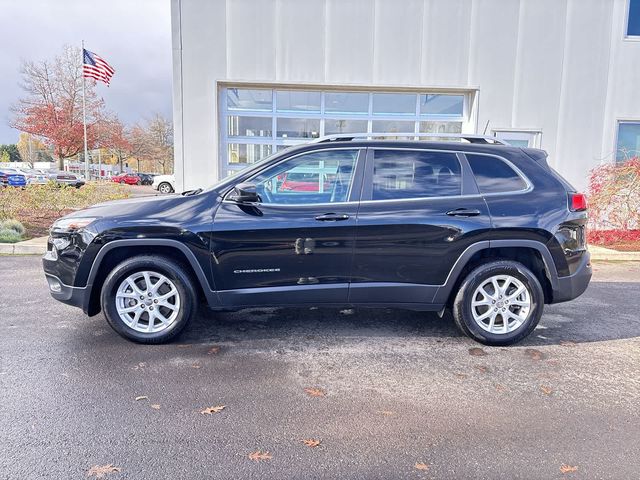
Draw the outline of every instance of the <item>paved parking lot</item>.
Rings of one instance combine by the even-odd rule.
[[[214,315],[205,311],[175,344],[143,347],[125,341],[112,332],[101,315],[92,318],[50,299],[37,257],[0,257],[0,406],[0,479],[85,478],[91,467],[111,464],[122,470],[105,475],[108,479],[355,478],[369,479],[414,478],[638,478],[640,460],[640,264],[596,265],[595,279],[587,292],[575,302],[548,307],[539,327],[525,343],[509,348],[485,348],[459,335],[448,317],[399,310],[259,309]],[[200,413],[204,408],[225,405],[222,411],[208,415]],[[255,451],[270,452],[261,460],[248,458]],[[321,440],[320,446],[308,447],[302,440]]]

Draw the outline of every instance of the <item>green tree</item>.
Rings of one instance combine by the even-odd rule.
[[[10,162],[10,158],[9,153],[5,150],[1,150],[0,153],[0,163],[9,162]]]
[[[7,144],[5,145],[0,145],[0,156],[4,159],[1,161],[12,162],[21,162],[22,160],[21,156],[19,152],[16,144]],[[4,161],[5,154],[9,159]]]

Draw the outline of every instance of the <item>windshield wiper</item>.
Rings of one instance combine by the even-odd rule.
[[[202,188],[198,188],[198,189],[189,190],[182,192],[181,196],[189,196],[196,195],[202,192],[203,190]]]

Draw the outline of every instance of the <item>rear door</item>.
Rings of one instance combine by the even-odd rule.
[[[455,262],[468,246],[487,237],[491,222],[485,201],[478,193],[477,187],[464,157],[454,151],[417,149],[369,148],[367,158],[362,199],[358,215],[358,227],[349,300],[354,303],[431,303],[439,286],[444,284]]]
[[[298,304],[313,303],[346,303],[355,238],[356,217],[364,167],[364,156],[359,148],[328,148],[295,155],[267,168],[245,182],[253,183],[262,199],[259,203],[241,204],[225,198],[215,213],[212,236],[213,271],[222,303],[229,306]]]

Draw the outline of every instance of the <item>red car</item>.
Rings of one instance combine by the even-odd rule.
[[[112,177],[112,181],[122,184],[135,185],[141,185],[141,179],[138,175],[134,174],[125,173]]]
[[[280,176],[279,178],[282,182],[279,189],[281,191],[314,192],[319,192],[319,173],[303,173],[289,172]],[[324,191],[329,189],[331,184],[325,174]]]

